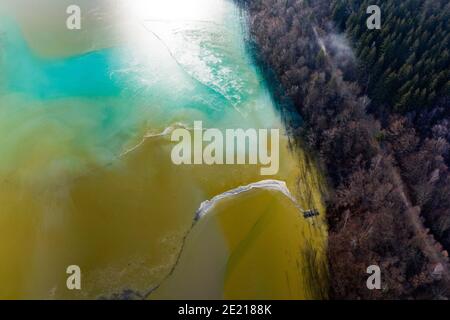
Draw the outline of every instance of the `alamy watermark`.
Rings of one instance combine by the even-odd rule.
[[[173,148],[171,154],[172,162],[176,165],[200,165],[204,164],[209,165],[242,165],[246,164],[253,165],[261,165],[260,172],[261,175],[276,175],[279,170],[279,140],[280,138],[279,129],[245,129],[226,129],[224,132],[217,128],[204,129],[202,121],[195,121],[193,130],[182,128],[174,129],[171,136],[171,142],[178,142]]]
[[[380,30],[381,28],[381,10],[379,6],[375,5],[371,5],[367,8],[366,13],[371,15],[367,18],[366,25],[369,30],[373,30],[375,29]]]
[[[72,290],[81,290],[81,268],[77,265],[71,265],[67,267],[66,272],[69,275],[66,281],[66,283],[67,289]]]
[[[381,270],[379,266],[377,265],[371,265],[366,269],[367,274],[370,274],[366,282],[366,285],[369,290],[380,290],[381,288]]]
[[[69,15],[66,21],[66,25],[67,29],[72,30],[80,30],[81,28],[81,9],[79,6],[75,5],[71,5],[67,7],[66,12]]]

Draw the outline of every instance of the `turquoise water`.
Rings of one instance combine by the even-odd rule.
[[[44,100],[71,97],[99,97],[118,96],[121,90],[123,79],[111,75],[111,71],[120,67],[115,57],[119,54],[116,49],[108,49],[90,52],[82,55],[57,59],[48,59],[38,56],[30,49],[21,33],[16,21],[10,18],[2,17],[0,27],[2,31],[1,44],[1,65],[3,84],[2,89],[7,92],[19,93],[30,96],[36,99]]]
[[[201,203],[227,191],[265,179],[257,166],[175,166],[170,159],[173,144],[168,136],[157,135],[166,129],[181,124],[190,129],[195,121],[203,121],[203,128],[281,128],[280,172],[271,178],[282,180],[304,206],[322,208],[319,175],[302,152],[292,153],[281,121],[266,84],[245,47],[246,33],[244,17],[231,0],[80,0],[83,14],[82,31],[65,30],[65,10],[70,0],[42,0],[42,5],[29,15],[31,0],[1,0],[0,12],[0,37],[0,260],[8,262],[0,264],[0,298],[92,298],[114,294],[128,288],[143,292],[161,283],[173,268],[184,238]],[[317,249],[321,267],[324,260],[322,223],[317,229],[302,219],[289,199],[282,196],[273,197],[270,190],[254,198],[242,195],[229,202],[233,208],[218,208],[227,213],[203,225],[208,229],[201,240],[221,258],[209,261],[210,255],[196,255],[187,261],[216,265],[216,269],[194,274],[203,277],[204,286],[197,294],[209,291],[211,283],[228,284],[208,298],[240,297],[244,291],[253,297],[290,298],[315,297],[305,284],[309,273],[299,272],[296,261],[311,241]],[[67,291],[65,268],[75,262],[83,269],[83,292]],[[172,281],[163,294],[172,297],[191,280],[191,270],[180,264],[181,281]],[[245,246],[234,259],[233,274],[226,276],[227,265],[223,263],[244,238],[257,240],[254,246]],[[247,228],[259,214],[269,212],[268,208],[276,208],[269,215],[276,219],[264,224],[258,237]],[[285,278],[286,268],[292,276],[294,293]],[[272,262],[254,271],[255,263],[262,264],[268,256]],[[246,286],[245,278],[264,285]]]
[[[208,21],[172,22],[146,21],[143,25],[145,46],[141,46],[141,38],[132,43],[125,41],[119,42],[110,47],[88,50],[76,55],[50,57],[42,56],[29,46],[17,21],[11,16],[1,19],[0,76],[0,134],[2,142],[0,152],[8,155],[0,164],[0,170],[11,169],[33,136],[45,131],[46,140],[55,151],[60,145],[69,156],[59,162],[71,162],[70,167],[82,166],[91,161],[105,163],[112,160],[141,138],[146,131],[161,132],[164,128],[180,121],[191,127],[194,120],[203,120],[206,127],[273,127],[275,117],[270,96],[262,85],[262,79],[246,53],[243,44],[243,26],[230,20],[229,13],[221,25]],[[12,128],[16,128],[14,136],[5,133]],[[65,156],[57,151],[56,158]],[[227,5],[224,11],[228,11],[233,6]],[[256,114],[259,109],[267,111]],[[26,164],[27,159],[19,159]]]
[[[181,105],[185,108],[194,108],[205,111],[216,111],[225,108],[228,101],[221,94],[191,75],[180,66],[170,74],[170,79],[166,78],[165,70],[159,66],[135,60],[129,48],[119,47],[91,51],[84,54],[56,59],[52,59],[38,56],[28,47],[15,22],[10,19],[2,19],[1,29],[3,33],[2,42],[2,55],[1,66],[2,74],[2,92],[23,94],[38,100],[60,99],[70,97],[88,98],[93,99],[104,97],[121,97],[125,99],[145,99],[149,103],[154,102],[158,104],[162,102],[172,107]],[[168,89],[176,89],[172,86],[181,84],[183,92],[181,98],[177,95],[169,94]],[[150,83],[139,82],[145,76],[149,78]]]
[[[9,92],[24,94],[39,100],[59,99],[70,97],[96,98],[107,97],[121,97],[125,99],[146,99],[146,101],[159,103],[164,102],[172,107],[181,105],[185,108],[193,108],[211,112],[226,108],[226,98],[212,88],[190,75],[180,66],[176,74],[171,74],[174,83],[170,84],[165,78],[164,70],[159,69],[152,70],[152,65],[145,65],[141,62],[132,65],[133,58],[129,50],[120,47],[100,50],[66,58],[56,59],[46,59],[38,56],[29,48],[15,25],[11,21],[10,26],[2,29],[5,31],[2,69],[3,73],[4,89]],[[182,97],[169,94],[166,90],[181,80],[184,84]],[[153,82],[150,87],[139,81],[145,71],[153,73],[147,74]]]
[[[224,70],[231,70],[236,63],[242,67],[246,58],[243,54],[225,57],[225,44],[214,42],[215,33],[207,33],[208,38],[202,40],[200,53],[194,57],[196,63],[203,63],[213,46],[216,63],[207,62],[209,78],[205,80],[197,78],[194,64],[184,65],[175,58],[177,48],[170,49],[159,35],[148,33],[150,50],[142,55],[132,46],[124,44],[64,57],[49,57],[41,56],[29,47],[16,21],[10,17],[1,20],[0,101],[0,152],[4,155],[0,165],[2,172],[16,170],[18,162],[25,166],[37,156],[42,157],[42,151],[33,151],[34,139],[42,134],[42,142],[50,146],[49,162],[44,159],[32,169],[52,172],[55,161],[61,167],[67,167],[68,172],[80,170],[89,163],[106,163],[114,159],[131,145],[137,142],[146,131],[159,132],[176,122],[185,122],[190,126],[195,119],[219,125],[218,120],[226,123],[225,113],[241,116],[234,108],[249,99],[248,91],[241,90],[242,83],[235,84],[237,77],[233,75],[224,83]],[[185,32],[191,36],[195,30],[195,26]],[[249,76],[254,77],[253,70],[248,69]],[[227,122],[235,123],[232,115]],[[218,64],[217,59],[224,59]],[[27,156],[24,148],[29,150]]]

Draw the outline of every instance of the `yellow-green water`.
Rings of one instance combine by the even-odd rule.
[[[88,298],[109,297],[129,289],[142,294],[152,292],[147,298],[228,298],[309,299],[326,297],[327,279],[325,254],[326,236],[325,213],[322,201],[323,183],[313,161],[301,150],[290,150],[287,136],[283,135],[280,148],[280,170],[276,176],[260,176],[260,167],[251,165],[175,166],[169,157],[173,146],[169,135],[157,135],[180,122],[190,127],[197,120],[202,120],[205,127],[226,128],[280,128],[283,132],[283,125],[262,79],[245,49],[245,24],[240,12],[232,2],[224,0],[192,0],[78,1],[82,11],[82,30],[70,31],[65,28],[66,8],[72,1],[44,0],[37,10],[30,0],[4,0],[0,6],[0,144],[0,298]],[[297,203],[281,192],[262,188],[240,193],[220,200],[203,219],[193,225],[196,212],[202,203],[230,190],[266,179],[284,181]],[[82,291],[71,291],[66,288],[66,267],[73,264],[80,265],[82,272]],[[318,208],[322,214],[305,221],[297,207]]]

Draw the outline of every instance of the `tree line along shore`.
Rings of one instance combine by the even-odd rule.
[[[450,87],[449,28],[450,4],[443,0],[370,1],[360,0],[236,0],[248,13],[251,46],[255,48],[255,56],[268,77],[275,79],[274,94],[281,107],[289,106],[302,117],[302,124],[285,117],[294,136],[315,155],[326,176],[330,192],[327,198],[329,241],[328,247],[330,299],[447,299],[450,295],[448,252],[450,248],[450,144],[449,97]],[[368,290],[366,286],[366,268],[374,264],[380,265],[382,273],[382,290]],[[382,12],[382,30],[370,30],[366,27],[367,5],[379,5]]]

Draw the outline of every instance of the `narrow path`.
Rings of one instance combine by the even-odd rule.
[[[443,246],[439,243],[429,229],[426,228],[421,219],[421,208],[417,206],[414,206],[409,196],[398,169],[392,166],[390,168],[390,173],[397,192],[398,192],[406,209],[405,212],[408,219],[419,242],[420,249],[433,266],[431,273],[445,281],[450,288],[450,264],[448,254],[444,254]],[[335,64],[328,54],[325,44],[320,36],[316,26],[314,24],[312,28],[316,42],[324,52],[326,61],[334,71],[335,69]]]
[[[420,241],[420,247],[425,255],[434,266],[434,270],[436,270],[440,264],[441,268],[440,273],[443,279],[450,285],[450,273],[449,275],[450,265],[448,257],[443,254],[443,246],[438,242],[430,231],[424,225],[420,218],[421,208],[417,206],[413,206],[405,187],[400,174],[396,168],[391,167],[390,173],[404,205],[405,205],[406,211],[405,212],[416,235],[416,236]]]

